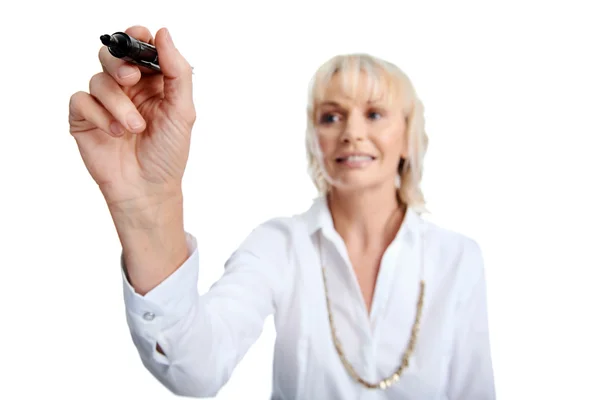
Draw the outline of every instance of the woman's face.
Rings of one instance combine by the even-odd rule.
[[[385,90],[371,98],[366,74],[359,75],[354,96],[349,96],[343,85],[343,73],[337,73],[327,87],[322,100],[315,108],[315,127],[321,154],[317,154],[326,178],[330,185],[339,190],[346,191],[362,190],[384,185],[395,185],[400,158],[406,156],[405,119],[398,96],[391,97]]]

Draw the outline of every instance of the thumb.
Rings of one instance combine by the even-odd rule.
[[[167,28],[162,28],[157,33],[155,39],[155,45],[157,50],[159,63],[164,79],[164,90],[165,100],[170,103],[179,108],[186,108],[193,105],[192,74],[192,68],[175,46],[170,34]]]

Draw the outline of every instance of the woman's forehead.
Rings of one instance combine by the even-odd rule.
[[[331,102],[348,102],[365,104],[378,103],[393,103],[400,99],[401,91],[400,85],[388,72],[381,69],[373,70],[362,68],[349,68],[336,71],[328,77],[324,77],[316,83],[314,100],[316,104]]]

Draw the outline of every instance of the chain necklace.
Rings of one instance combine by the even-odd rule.
[[[365,380],[359,376],[346,357],[337,334],[334,322],[328,293],[325,268],[322,264],[322,272],[329,322],[333,341],[339,357],[345,368],[352,378],[365,387],[371,389],[380,389],[384,390],[388,388],[393,384],[397,382],[404,371],[409,365],[409,361],[414,351],[416,341],[420,328],[420,323],[422,312],[425,288],[425,283],[423,279],[420,280],[420,285],[416,316],[412,326],[410,339],[407,347],[402,357],[401,363],[394,373],[376,383],[372,383]]]

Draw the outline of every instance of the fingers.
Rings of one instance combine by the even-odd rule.
[[[76,133],[94,128],[97,128],[114,136],[118,137],[129,131],[134,133],[144,131],[146,123],[131,100],[123,91],[117,82],[107,73],[98,73],[91,78],[89,86],[89,94],[82,91],[72,94],[69,105],[69,121],[72,133]]]
[[[154,45],[154,40],[151,33],[149,29],[143,26],[135,25],[125,30],[124,33],[125,33],[141,41]]]
[[[140,80],[142,72],[145,73],[155,73],[155,72],[143,67],[141,67],[118,58],[111,55],[106,46],[102,46],[99,51],[98,57],[102,66],[104,72],[108,73],[111,76],[122,86],[133,86]],[[154,44],[154,40],[151,33],[146,27],[140,26],[133,26],[124,31],[125,33],[137,39],[147,43]]]
[[[103,71],[111,76],[122,86],[132,86],[139,82],[141,75],[140,68],[133,64],[112,56],[109,52],[107,46],[102,46],[98,55]]]
[[[155,44],[158,54],[159,62],[164,79],[164,90],[165,100],[175,106],[188,110],[193,109],[192,70],[187,60],[183,57],[175,46],[171,37],[167,29],[163,28],[156,33]]]
[[[158,31],[155,39],[147,28],[140,26],[133,26],[124,31],[129,35],[145,42],[155,45],[158,53],[159,62],[164,79],[165,100],[173,105],[186,110],[193,110],[192,69],[187,61],[176,48],[167,29],[163,28]],[[119,84],[123,86],[133,86],[141,79],[141,73],[155,73],[145,68],[137,66],[115,57],[110,54],[106,46],[102,46],[99,52],[99,58],[105,72],[111,76]]]
[[[140,26],[134,26],[127,29],[125,33],[139,40],[152,44],[156,46],[163,79],[164,101],[180,111],[188,120],[193,122],[195,118],[195,110],[193,102],[192,75],[192,68],[175,46],[166,28],[159,29],[155,39],[147,28]],[[143,73],[156,73],[135,65],[115,57],[110,54],[106,46],[102,46],[99,53],[99,58],[105,74],[98,74],[94,79],[95,92],[90,88],[91,94],[95,97],[128,129],[133,128],[127,122],[127,116],[137,112],[130,101],[125,102],[126,96],[118,86],[126,87],[136,85],[140,80]],[[141,127],[131,131],[135,132],[145,128]]]
[[[80,91],[72,95],[69,104],[69,120],[71,127],[71,133],[78,133],[78,128],[79,122],[87,122],[82,130],[87,130],[91,127],[87,123],[117,137],[122,135],[125,131],[118,121],[94,98],[90,94]]]
[[[98,73],[91,78],[89,86],[90,94],[106,109],[108,113],[126,129],[131,132],[136,133],[143,131],[146,125],[144,120],[131,100],[123,91],[117,82],[108,73]],[[110,122],[103,122],[103,124],[98,127],[110,125]]]

